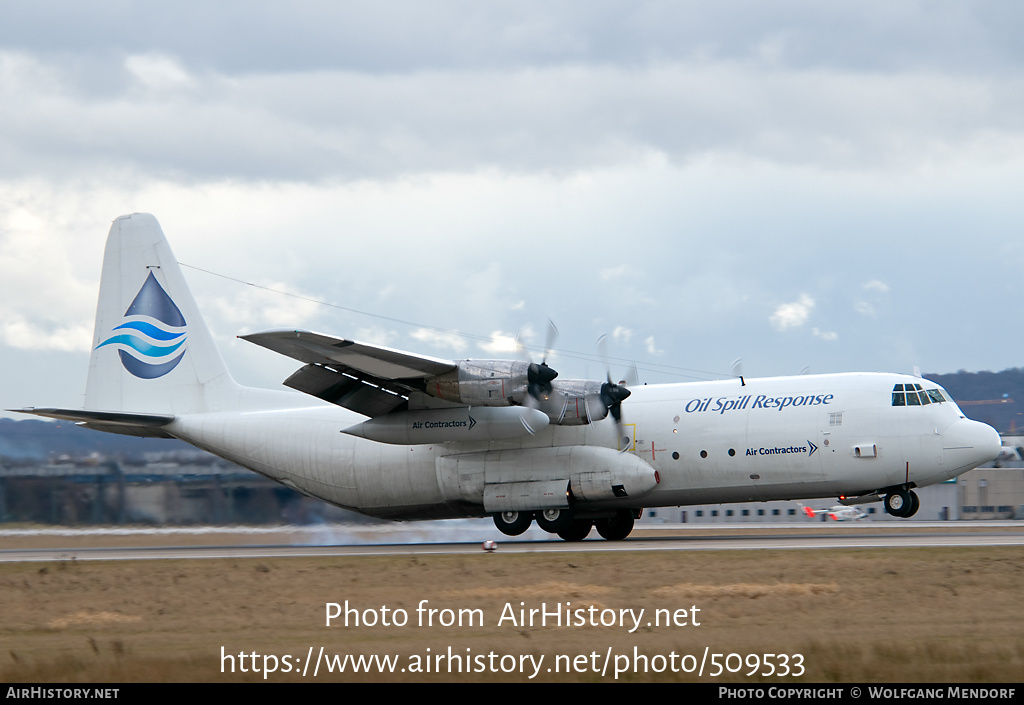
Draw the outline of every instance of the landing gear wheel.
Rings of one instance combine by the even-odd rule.
[[[907,512],[904,516],[904,518],[908,518],[914,515],[918,510],[920,506],[920,501],[918,496],[912,490],[909,494],[911,499],[911,504]]]
[[[627,510],[621,510],[614,517],[599,519],[594,522],[600,535],[607,540],[623,540],[630,534],[634,526],[634,519],[631,511]]]
[[[509,536],[518,536],[525,532],[530,526],[532,522],[533,516],[532,512],[525,512],[507,511],[505,512],[497,513],[493,515],[493,521],[498,530]]]
[[[914,492],[904,489],[898,489],[893,491],[885,497],[884,503],[885,509],[891,515],[902,518],[907,518],[913,515],[919,507],[919,500]]]
[[[573,521],[573,517],[571,511],[567,509],[546,509],[536,513],[536,520],[539,527],[545,531],[557,534],[561,531],[569,528]]]
[[[593,523],[589,518],[585,520],[575,520],[567,527],[557,532],[558,536],[566,541],[575,542],[584,540],[590,533]]]

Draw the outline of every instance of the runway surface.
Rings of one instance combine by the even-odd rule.
[[[482,551],[477,524],[444,528],[460,535],[461,541],[430,539],[421,525],[409,525],[378,532],[372,527],[316,527],[234,528],[210,527],[158,529],[37,529],[0,531],[0,562],[88,560],[132,560],[346,556],[454,554]],[[758,527],[747,525],[693,527],[664,525],[639,527],[633,538],[616,542],[595,538],[573,543],[550,538],[545,532],[525,538],[483,536],[496,540],[498,553],[541,553],[595,551],[687,551],[771,549],[775,550],[921,547],[1024,546],[1024,527],[1018,522],[987,522],[892,524],[881,525]],[[134,540],[144,540],[151,545],[124,545]],[[206,543],[186,546],[198,537]]]

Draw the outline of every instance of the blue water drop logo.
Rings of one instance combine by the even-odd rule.
[[[187,335],[185,318],[151,272],[133,301],[124,314],[125,322],[111,330],[112,335],[98,345],[96,349],[109,345],[121,345],[118,351],[122,364],[129,373],[141,379],[155,379],[165,375],[175,368],[184,356]]]

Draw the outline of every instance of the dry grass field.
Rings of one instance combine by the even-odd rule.
[[[438,556],[33,563],[0,565],[0,682],[205,682],[262,680],[264,664],[278,666],[267,681],[530,681],[592,681],[618,681],[843,682],[1015,682],[1024,671],[1024,633],[1020,619],[1024,581],[1024,552],[1015,548],[795,551],[647,552],[543,554],[478,554]],[[718,658],[736,672],[710,677],[714,655],[802,654],[802,677],[764,676],[769,667]],[[327,655],[396,656],[395,673],[328,673],[323,661],[315,679],[313,673],[321,646]],[[342,618],[325,627],[326,604],[346,602],[380,621],[382,607],[388,607],[390,621],[408,614],[406,626],[345,626]],[[554,610],[567,603],[587,625],[519,624],[518,608]],[[625,626],[589,624],[631,610],[644,611],[637,629],[627,612]],[[434,626],[419,626],[417,608],[424,599],[436,611]],[[656,625],[654,615],[672,615],[686,625]],[[436,620],[457,617],[463,609],[464,626],[440,626]],[[507,605],[516,611],[516,621],[500,620]],[[705,674],[687,673],[705,656]],[[448,660],[449,647],[462,661]]]

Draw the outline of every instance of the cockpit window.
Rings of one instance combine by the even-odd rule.
[[[892,406],[906,406],[906,398],[904,392],[904,384],[896,384],[893,389],[892,400]]]
[[[932,400],[936,403],[942,403],[948,401],[939,389],[932,389],[927,391],[927,393]]]
[[[948,400],[939,389],[924,390],[920,384],[916,383],[894,384],[892,396],[892,406],[916,406],[925,405],[933,403],[942,403]]]

